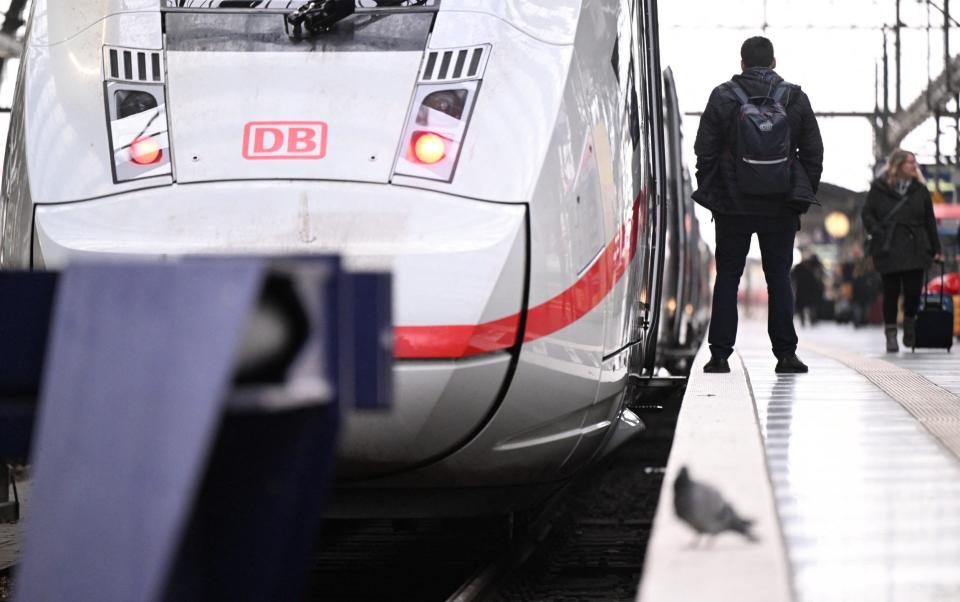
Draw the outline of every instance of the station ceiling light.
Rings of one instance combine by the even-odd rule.
[[[844,213],[835,211],[828,214],[824,221],[824,225],[827,232],[830,236],[836,239],[841,239],[846,237],[850,231],[850,223],[849,219]]]

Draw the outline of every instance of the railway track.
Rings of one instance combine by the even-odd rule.
[[[6,602],[12,599],[12,583],[10,574],[11,572],[9,568],[5,569],[0,569],[0,602]]]
[[[473,582],[465,584],[447,602],[493,601],[498,602],[554,601],[589,602],[634,601],[641,574],[646,544],[650,532],[676,421],[676,413],[683,393],[681,388],[660,407],[662,411],[645,417],[648,427],[647,432],[624,446],[612,457],[575,481],[558,501],[533,526],[527,538],[516,543],[509,553],[476,574]]]
[[[479,572],[454,595],[448,598],[447,602],[493,601],[497,602],[554,601],[634,601],[642,570],[644,555],[662,479],[662,465],[644,466],[634,463],[647,453],[637,442],[630,444],[596,476],[576,482],[548,515],[534,525],[527,537],[514,543],[510,550]]]
[[[382,600],[420,602],[439,601],[444,599],[461,584],[469,580],[476,570],[509,545],[508,535],[504,521],[469,521],[420,520],[416,521],[337,521],[327,526],[321,537],[321,545],[314,561],[313,584],[306,600],[369,602]]]
[[[644,554],[655,510],[682,392],[678,391],[659,414],[646,417],[648,432],[625,445],[615,455],[580,477],[520,529],[503,519],[460,521],[386,521],[336,524],[327,529],[321,551],[317,554],[314,585],[307,600],[363,602],[367,600],[473,602],[579,601],[634,601],[642,570]]]

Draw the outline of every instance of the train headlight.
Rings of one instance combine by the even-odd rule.
[[[428,165],[433,165],[443,160],[446,155],[446,141],[440,136],[431,132],[419,132],[414,135],[413,146],[413,152],[415,159],[421,163]]]
[[[423,101],[419,109],[417,123],[421,125],[428,125],[430,114],[429,109],[443,113],[455,119],[462,119],[466,106],[468,95],[467,89],[456,89],[454,90],[446,90],[430,93]]]
[[[135,140],[129,147],[132,161],[139,165],[150,165],[159,162],[163,156],[162,147],[153,137],[147,136]]]
[[[452,181],[479,87],[480,81],[474,80],[440,84],[420,84],[417,88],[414,100],[404,132],[405,149],[398,155],[394,174],[448,182]]]
[[[427,179],[442,182],[452,182],[477,97],[492,50],[489,44],[456,48],[428,49],[424,55],[411,108],[406,121],[393,175]]]
[[[115,179],[117,183],[153,177],[172,175],[172,166],[169,159],[169,142],[164,85],[108,82],[106,86],[110,133]]]
[[[171,158],[166,100],[165,71],[162,51],[122,47],[103,46],[104,88],[115,184],[163,176],[168,183],[173,173]]]

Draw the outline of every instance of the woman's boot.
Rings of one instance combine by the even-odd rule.
[[[904,324],[903,341],[904,346],[908,348],[913,348],[915,345],[915,318],[904,317]]]
[[[900,350],[897,342],[897,325],[885,325],[886,347],[886,352],[896,352]]]

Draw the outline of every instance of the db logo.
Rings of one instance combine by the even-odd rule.
[[[248,160],[265,160],[288,159],[316,160],[325,158],[326,152],[328,125],[324,122],[251,122],[246,124],[244,131],[244,144],[243,157]]]

